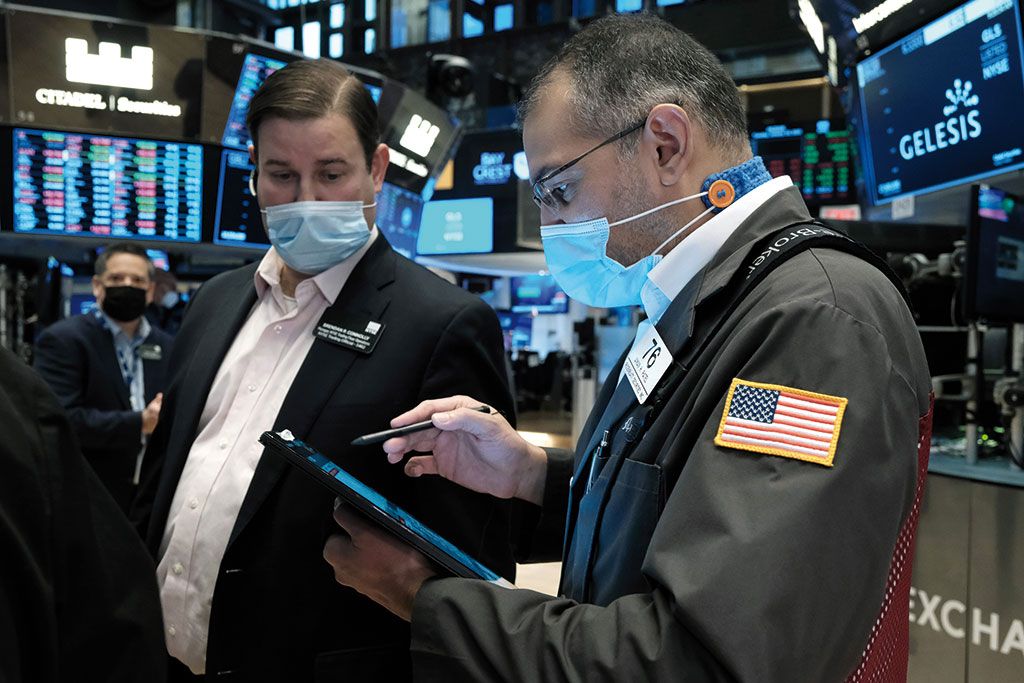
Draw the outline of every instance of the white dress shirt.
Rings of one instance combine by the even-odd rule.
[[[766,202],[780,192],[794,185],[789,175],[772,179],[755,188],[718,213],[678,243],[648,274],[648,279],[662,291],[672,301],[712,259],[738,227]],[[644,307],[649,318],[640,323],[630,351],[632,353],[644,337],[652,324],[650,319],[655,317],[655,312]],[[624,375],[624,369],[619,376],[620,381]]]
[[[160,548],[157,573],[165,624],[167,650],[196,674],[204,674],[213,590],[233,527],[263,451],[257,437],[272,428],[284,400],[314,340],[313,330],[326,309],[334,303],[350,274],[377,237],[375,226],[367,243],[347,260],[297,285],[294,298],[284,295],[280,285],[281,259],[273,248],[266,253],[254,277],[258,299],[220,366],[200,418],[197,436],[190,450],[173,499]]]

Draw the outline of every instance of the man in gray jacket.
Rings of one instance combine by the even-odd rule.
[[[438,578],[421,556],[385,536],[342,506],[335,517],[350,536],[333,536],[324,551],[338,578],[412,622],[412,657],[418,680],[512,680],[831,681],[905,678],[910,557],[927,457],[931,384],[915,323],[897,285],[877,266],[811,218],[790,178],[770,179],[759,158],[752,158],[737,90],[714,56],[683,33],[648,15],[600,19],[575,36],[535,80],[523,106],[524,138],[549,268],[569,295],[595,306],[642,305],[648,317],[598,399],[574,455],[529,445],[498,416],[471,411],[479,402],[465,396],[428,401],[393,421],[394,427],[433,417],[434,429],[387,441],[384,447],[393,463],[416,450],[404,467],[409,475],[437,474],[492,495],[519,499],[535,507],[519,552],[540,559],[562,556],[559,598],[457,578]],[[789,248],[813,238],[819,240],[779,261]]]

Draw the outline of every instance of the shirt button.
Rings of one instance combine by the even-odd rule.
[[[189,506],[191,509],[195,509],[198,507],[199,503],[198,499],[194,498],[189,501]]]
[[[182,564],[180,563],[175,563],[172,568],[172,570],[175,575],[179,575],[183,572],[184,568]]]
[[[254,392],[257,390],[257,386],[254,384],[250,384],[247,388],[249,392]]]
[[[279,324],[278,324],[273,327],[275,333],[279,334],[283,331],[283,326]]]
[[[224,441],[221,441],[218,446],[222,450],[226,449],[228,446],[228,442]]]
[[[167,630],[169,636],[174,637],[176,634],[176,629],[174,626],[170,626]]]

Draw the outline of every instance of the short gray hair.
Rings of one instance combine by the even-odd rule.
[[[609,137],[640,121],[659,103],[679,104],[705,130],[712,144],[729,153],[738,153],[748,145],[746,118],[736,86],[717,58],[707,49],[687,34],[654,15],[643,13],[628,15],[613,15],[596,20],[570,39],[549,62],[544,65],[532,82],[519,107],[519,120],[525,123],[554,75],[565,73],[571,80],[569,95],[574,123],[582,133],[598,138]],[[636,148],[638,136],[625,136],[619,148],[628,155]]]

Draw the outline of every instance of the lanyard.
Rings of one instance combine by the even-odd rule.
[[[126,385],[130,389],[132,387],[138,366],[139,361],[138,346],[134,344],[130,344],[127,348],[116,347],[118,358],[123,379]]]

